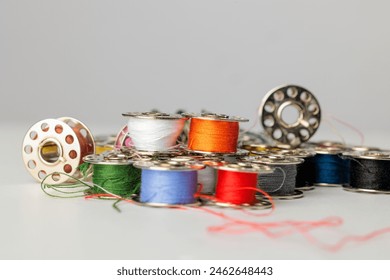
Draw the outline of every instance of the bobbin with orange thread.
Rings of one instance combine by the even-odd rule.
[[[267,200],[262,199],[256,195],[257,179],[260,174],[272,173],[273,169],[267,166],[242,162],[237,163],[227,163],[220,165],[214,165],[213,167],[218,170],[216,190],[214,197],[206,197],[207,205],[213,206],[233,208],[264,209],[267,209],[272,207],[271,203]]]
[[[224,114],[207,113],[203,113],[199,115],[195,114],[185,113],[181,115],[192,119],[191,120],[189,132],[188,149],[195,152],[204,153],[237,154],[237,144],[239,133],[239,122],[247,122],[248,119],[237,117],[230,117]]]
[[[77,166],[83,163],[83,156],[95,153],[95,143],[92,134],[89,130],[83,123],[76,119],[68,117],[64,117],[56,119],[48,119],[42,120],[33,125],[27,132],[24,139],[22,152],[24,164],[30,173],[37,181],[41,182],[48,174],[53,174],[46,179],[46,184],[58,184],[70,181],[70,176],[77,178],[81,176]],[[68,176],[65,176],[60,173],[66,173]]]

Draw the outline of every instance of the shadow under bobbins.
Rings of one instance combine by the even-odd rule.
[[[292,147],[297,147],[302,143],[308,141],[317,130],[320,124],[321,116],[321,112],[319,104],[315,97],[311,92],[304,88],[296,85],[287,85],[273,89],[267,93],[263,100],[261,107],[261,113],[260,120],[266,132],[277,142],[290,145]],[[291,112],[295,112],[297,116],[292,117],[290,116]]]
[[[390,152],[378,151],[367,151],[363,152],[347,152],[342,155],[350,159],[350,163],[349,184],[344,185],[344,189],[350,191],[367,193],[390,194]]]
[[[67,117],[42,120],[33,125],[26,134],[23,143],[23,158],[25,166],[32,176],[38,181],[42,181],[48,174],[53,174],[46,179],[46,184],[58,184],[66,182],[70,180],[69,176],[80,177],[78,166],[83,163],[83,157],[87,155],[95,153],[95,146],[93,136],[87,127],[81,122],[73,118]],[[65,172],[68,176],[61,174]]]
[[[200,115],[192,114],[182,114],[186,117],[190,118],[190,124],[188,140],[188,149],[195,152],[206,153],[210,153],[233,154],[237,152],[237,144],[239,132],[239,122],[246,122],[249,120],[238,117],[230,117],[224,114],[204,113]]]

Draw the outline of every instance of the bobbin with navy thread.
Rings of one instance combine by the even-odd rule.
[[[273,139],[279,143],[291,145],[291,147],[297,147],[302,143],[307,141],[312,137],[319,127],[321,119],[321,111],[319,103],[313,94],[305,88],[295,85],[285,85],[273,89],[266,94],[260,107],[260,120],[264,129]],[[298,117],[294,121],[287,120],[284,116],[286,110],[292,109],[298,113]]]
[[[297,170],[296,185],[295,189],[303,191],[313,190],[314,188],[315,174],[315,170],[314,157],[316,154],[314,150],[310,149],[306,149],[296,148],[298,149],[282,150],[276,151],[277,154],[279,154],[290,157],[295,157],[300,158],[304,160],[302,164],[297,165]]]
[[[187,158],[172,160],[138,161],[134,163],[134,166],[142,170],[141,181],[141,191],[139,196],[132,199],[142,206],[163,207],[197,206],[201,204],[195,196],[198,188],[197,177],[197,171],[204,168],[203,164],[192,159]]]
[[[263,165],[241,162],[237,163],[230,163],[210,165],[218,170],[216,189],[214,199],[208,199],[204,201],[207,205],[228,208],[251,209],[255,210],[268,209],[272,207],[271,203],[267,200],[262,199],[256,195],[256,190],[249,190],[249,196],[249,200],[242,203],[237,203],[237,201],[229,200],[230,199],[224,196],[228,195],[231,199],[233,193],[241,201],[240,195],[245,194],[246,196],[248,192],[247,187],[257,188],[257,179],[261,174],[265,174],[273,172],[272,168]],[[222,181],[226,176],[236,176],[243,181],[238,182],[243,185],[237,185],[229,179]],[[252,185],[248,185],[248,177]]]
[[[49,184],[55,185],[71,181],[70,177],[80,178],[81,175],[78,168],[83,162],[83,157],[87,155],[95,153],[95,143],[91,132],[83,123],[76,119],[68,117],[63,117],[56,119],[48,119],[42,120],[36,123],[29,129],[24,138],[22,151],[24,164],[34,179],[40,182],[44,179]],[[68,174],[67,176],[60,174],[62,173]],[[52,175],[45,179],[48,174]]]
[[[316,154],[314,158],[315,170],[315,186],[338,187],[349,183],[349,168],[350,162],[347,158],[342,156],[343,153],[349,150],[346,146],[329,146],[327,147],[322,146],[315,148]]]
[[[298,199],[303,197],[303,192],[299,190],[296,190],[296,184],[297,166],[303,163],[304,160],[296,157],[291,157],[273,153],[274,154],[267,154],[255,156],[250,156],[243,159],[246,162],[261,164],[273,168],[274,172],[270,174],[266,174],[265,176],[259,176],[259,180],[258,187],[259,188],[267,192],[274,199],[287,200]]]
[[[239,122],[246,122],[250,120],[239,117],[230,117],[224,114],[204,113],[200,114],[182,113],[183,116],[190,118],[190,126],[187,146],[188,150],[200,153],[237,154],[237,145],[239,133]]]
[[[128,122],[127,126],[128,132],[128,136],[130,137],[135,149],[145,152],[159,152],[168,151],[177,147],[177,140],[182,131],[187,118],[177,114],[171,114],[156,112],[129,112],[121,114],[128,118]]]
[[[381,151],[362,151],[346,152],[342,155],[350,159],[350,176],[349,183],[344,185],[344,190],[354,192],[378,194],[390,194],[390,151]]]

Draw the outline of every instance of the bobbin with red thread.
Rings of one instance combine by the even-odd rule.
[[[224,114],[207,113],[197,114],[184,113],[182,115],[191,119],[189,132],[188,149],[195,152],[204,153],[237,154],[237,144],[239,133],[239,122],[248,122],[248,119],[237,117],[230,117]]]
[[[214,165],[218,172],[215,196],[208,201],[207,204],[221,207],[238,208],[263,209],[271,208],[271,203],[267,200],[262,200],[256,195],[256,191],[258,179],[257,179],[260,174],[272,173],[273,169],[267,166],[242,162],[237,163],[228,163],[220,165]]]
[[[22,151],[24,164],[29,172],[37,181],[41,182],[48,174],[53,174],[46,179],[46,184],[59,184],[69,181],[69,176],[79,177],[80,173],[78,170],[78,166],[83,163],[83,156],[95,153],[95,146],[94,139],[89,129],[83,123],[76,119],[68,117],[63,117],[56,119],[48,119],[42,120],[33,125],[27,132],[24,138]],[[66,173],[68,176],[65,176],[60,173]]]

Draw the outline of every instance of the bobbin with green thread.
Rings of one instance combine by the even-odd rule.
[[[139,170],[133,166],[133,155],[129,154],[125,154],[119,150],[113,150],[97,155],[95,154],[84,157],[84,161],[92,165],[93,174],[92,177],[92,181],[94,185],[91,190],[91,193],[95,194],[106,193],[112,194],[123,197],[130,197],[139,192],[141,178],[141,174]]]

